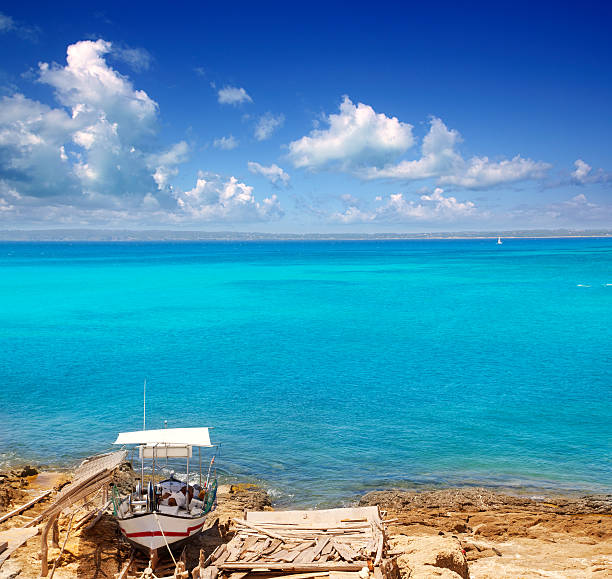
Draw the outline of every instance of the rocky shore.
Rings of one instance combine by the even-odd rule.
[[[595,495],[576,498],[556,497],[540,500],[505,495],[480,488],[461,488],[430,492],[386,491],[372,492],[354,501],[362,505],[378,505],[385,514],[390,541],[398,562],[403,579],[439,577],[448,579],[572,577],[612,577],[612,495]],[[55,572],[54,579],[94,578],[114,577],[128,556],[130,548],[119,539],[116,523],[106,514],[93,528],[71,535]],[[262,489],[246,484],[220,487],[217,510],[210,515],[210,529],[190,544],[186,557],[196,563],[200,548],[211,551],[232,536],[231,517],[240,516],[245,509],[259,510],[272,508],[269,497]],[[59,488],[70,479],[66,473],[37,473],[36,469],[29,467],[0,474],[0,515],[23,504],[47,488]],[[35,536],[15,552],[0,568],[0,578],[34,579],[39,576],[40,562],[38,558],[40,538]],[[38,515],[49,503],[44,501],[0,524],[0,531],[21,526]],[[49,550],[49,559],[55,561],[60,549]],[[61,537],[66,531],[60,522]]]
[[[482,488],[461,488],[428,492],[384,491],[370,493],[361,498],[360,505],[378,505],[387,512],[388,528],[392,543],[399,555],[398,562],[407,579],[432,577],[475,579],[562,577],[612,577],[612,495],[597,495],[574,498],[556,497],[540,500],[504,495]]]

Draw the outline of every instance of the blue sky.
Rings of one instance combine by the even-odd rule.
[[[97,4],[4,2],[0,18],[0,228],[156,228],[284,232],[399,232],[612,227],[612,156],[610,152],[612,85],[610,13],[607,3],[420,3],[231,3],[103,3]]]

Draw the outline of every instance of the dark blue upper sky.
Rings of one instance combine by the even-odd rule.
[[[383,231],[610,226],[612,214],[610,195],[612,161],[608,144],[612,125],[610,5],[603,3],[391,3],[182,3],[172,7],[165,3],[7,3],[1,9],[0,27],[2,106],[0,119],[0,216],[4,228],[32,226],[155,227],[284,231]]]

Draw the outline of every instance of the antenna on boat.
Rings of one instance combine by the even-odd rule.
[[[146,378],[144,379],[143,396],[143,430],[146,430]]]

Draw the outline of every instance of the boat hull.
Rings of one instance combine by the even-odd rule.
[[[123,519],[116,519],[123,535],[136,546],[147,551],[152,551],[166,545],[171,545],[183,541],[200,533],[205,523],[206,515],[200,517],[188,518],[158,513],[148,513]]]

